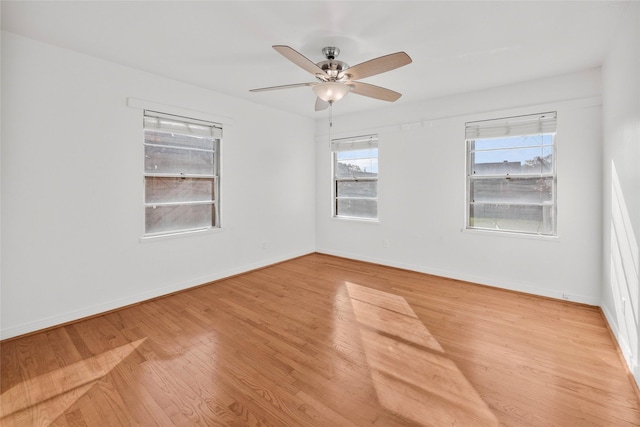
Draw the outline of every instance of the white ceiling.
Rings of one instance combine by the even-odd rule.
[[[251,88],[315,81],[314,77],[291,63],[270,47],[275,44],[289,45],[315,62],[322,60],[321,47],[332,45],[341,48],[340,59],[351,65],[397,51],[405,51],[413,58],[412,64],[362,81],[396,90],[404,95],[396,103],[405,103],[582,70],[601,65],[629,2],[591,1],[339,1],[199,1],[77,1],[10,1],[2,0],[2,29],[41,41],[294,113],[316,118],[327,112],[314,112],[314,93],[308,87],[249,94]],[[351,94],[334,105],[333,115],[386,107],[388,103]]]

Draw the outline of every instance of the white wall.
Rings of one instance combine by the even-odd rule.
[[[640,372],[638,368],[639,338],[639,271],[640,259],[638,245],[640,238],[640,3],[631,3],[625,21],[620,27],[617,40],[603,66],[603,127],[604,131],[603,180],[604,207],[603,224],[603,278],[602,307],[617,338],[623,353],[638,383],[640,384]]]
[[[2,206],[1,339],[65,322],[314,251],[315,154],[313,121],[34,41],[4,32],[2,36]],[[127,107],[128,96],[222,117],[225,123],[222,147],[222,231],[143,243],[140,239],[143,229],[143,191],[142,110]]]
[[[570,300],[599,305],[601,268],[601,77],[598,69],[584,72],[408,105],[401,104],[363,114],[336,117],[340,104],[334,106],[333,137],[379,133],[379,223],[371,223],[331,219],[331,160],[327,120],[319,123],[317,129],[317,184],[316,242],[318,251],[536,294],[559,298],[566,294]],[[557,148],[558,185],[558,238],[537,238],[465,231],[465,122],[546,111],[558,111]],[[388,241],[388,247],[383,247],[383,240]]]

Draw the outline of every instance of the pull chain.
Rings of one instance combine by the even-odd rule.
[[[332,109],[333,101],[329,101],[329,138],[330,148],[331,146],[332,139],[331,137],[331,133],[333,124],[332,115]]]

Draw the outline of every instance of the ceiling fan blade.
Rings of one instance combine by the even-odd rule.
[[[300,67],[305,70],[314,75],[320,74],[322,75],[326,75],[326,72],[319,67],[313,62],[300,53],[288,46],[282,45],[274,45],[273,48],[284,56],[292,62]]]
[[[315,82],[310,82],[308,83],[303,83],[293,84],[283,85],[268,87],[253,89],[250,90],[250,92],[259,92],[275,90],[286,89],[300,87],[312,86],[318,84]]]
[[[316,100],[315,107],[315,111],[319,111],[324,110],[329,107],[329,103],[328,102],[321,99],[322,98],[317,97]]]
[[[404,52],[398,52],[380,57],[361,63],[347,69],[339,74],[338,78],[345,76],[350,80],[357,80],[375,75],[401,67],[412,62],[412,59]]]
[[[351,92],[356,94],[365,96],[386,101],[393,102],[400,98],[403,94],[388,89],[373,85],[365,83],[359,82],[349,82],[348,85],[352,87]]]

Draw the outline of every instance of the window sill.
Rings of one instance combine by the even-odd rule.
[[[335,221],[340,221],[366,223],[377,224],[380,222],[378,218],[373,219],[365,218],[354,217],[338,216],[332,216],[331,219]]]
[[[468,234],[474,234],[486,236],[490,236],[512,238],[522,239],[537,240],[556,242],[559,240],[558,235],[545,235],[522,233],[508,231],[496,230],[467,228],[465,227],[461,229],[461,233]]]
[[[153,242],[173,239],[185,237],[190,236],[200,236],[218,233],[225,231],[220,227],[212,228],[180,232],[165,234],[150,236],[143,236],[139,239],[141,243],[148,243]]]

